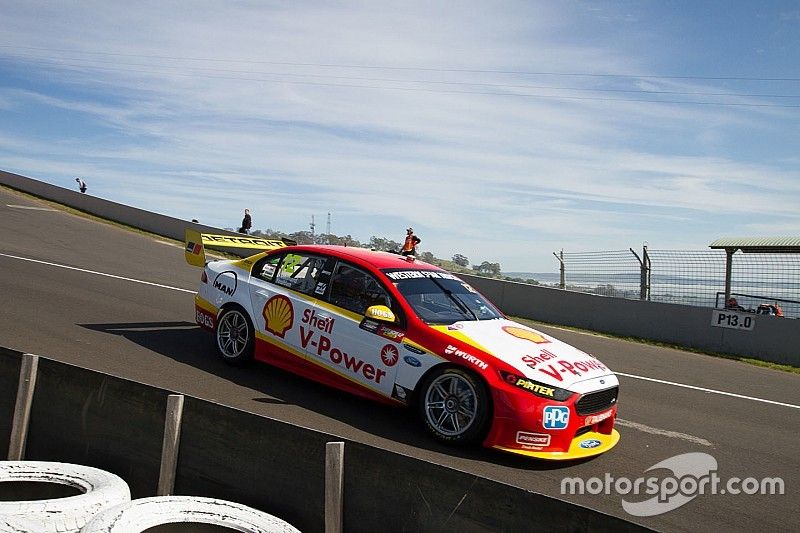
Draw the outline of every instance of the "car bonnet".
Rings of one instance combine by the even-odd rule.
[[[531,380],[571,390],[584,389],[586,382],[591,382],[600,377],[613,375],[612,371],[596,358],[570,345],[534,329],[506,319],[478,321],[464,321],[445,326],[433,326],[439,331],[480,350],[518,370],[521,375]]]

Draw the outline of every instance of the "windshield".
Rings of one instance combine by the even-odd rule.
[[[385,272],[420,318],[428,324],[450,324],[461,321],[487,320],[501,318],[500,312],[489,302],[466,283],[450,274],[444,272],[416,271]]]

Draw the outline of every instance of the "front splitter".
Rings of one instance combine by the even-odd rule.
[[[612,448],[618,443],[620,436],[617,430],[613,429],[611,434],[605,434],[594,432],[585,433],[573,439],[568,450],[564,452],[552,451],[543,451],[516,449],[495,445],[493,448],[506,452],[542,459],[551,460],[572,460],[595,456],[604,453]]]

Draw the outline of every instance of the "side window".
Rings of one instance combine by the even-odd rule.
[[[282,286],[302,293],[311,295],[314,291],[317,280],[325,263],[325,259],[316,256],[296,253],[287,253],[276,268],[275,283]]]
[[[359,314],[364,314],[367,308],[373,305],[381,305],[392,306],[391,298],[377,280],[369,274],[351,265],[341,262],[337,265],[331,280],[329,300],[333,304]]]
[[[282,258],[282,255],[268,256],[255,264],[251,274],[265,281],[272,282],[276,271],[277,271],[277,266]]]

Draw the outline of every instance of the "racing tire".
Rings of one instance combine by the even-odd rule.
[[[490,418],[491,410],[489,393],[484,383],[473,374],[458,368],[446,366],[434,369],[422,381],[417,399],[419,414],[428,431],[438,440],[449,443],[464,444],[477,441],[485,435]]]
[[[77,532],[93,517],[104,510],[130,501],[130,491],[126,482],[118,476],[103,470],[87,466],[65,463],[41,461],[1,461],[0,466],[0,482],[28,482],[65,485],[81,491],[81,494],[59,498],[19,501],[0,501],[0,531],[49,533],[54,532],[64,533]]]
[[[251,321],[244,310],[236,305],[224,309],[218,318],[215,329],[215,341],[218,354],[223,361],[231,365],[240,366],[249,362],[253,357],[255,341],[255,331]]]
[[[257,533],[299,533],[299,531],[288,523],[270,514],[233,502],[211,498],[184,496],[162,496],[134,500],[104,511],[96,516],[82,529],[80,533],[138,533],[161,525],[177,523],[206,524],[224,527],[233,531],[243,531]]]

